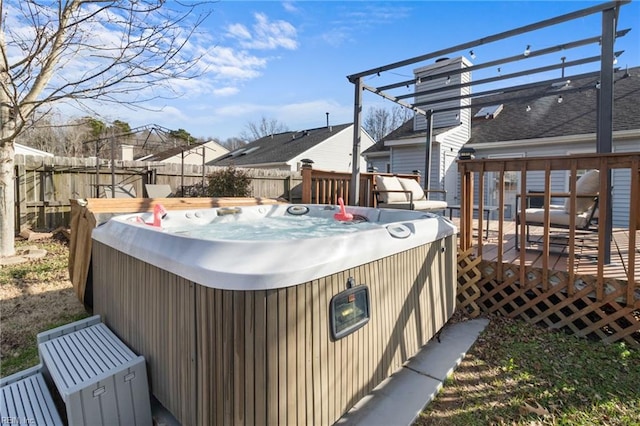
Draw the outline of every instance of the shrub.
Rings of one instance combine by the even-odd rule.
[[[250,196],[250,190],[251,178],[245,170],[235,168],[233,165],[226,168],[212,173],[208,177],[209,184],[208,187],[208,195],[212,197],[245,197]]]

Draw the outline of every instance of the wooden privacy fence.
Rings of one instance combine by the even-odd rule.
[[[16,155],[15,160],[16,215],[15,220],[15,228],[17,232],[26,227],[48,229],[69,225],[71,207],[69,199],[100,198],[110,198],[112,186],[119,190],[121,194],[128,193],[136,197],[145,197],[144,184],[162,184],[169,185],[175,194],[183,187],[201,186],[204,177],[215,171],[224,169],[220,167],[187,164],[115,160],[112,164],[104,159],[96,168],[96,158],[43,157],[27,155]],[[299,201],[301,173],[281,170],[247,169],[251,182],[251,196],[267,198],[282,198],[292,201]]]
[[[561,328],[583,336],[595,337],[610,342],[623,340],[635,346],[640,346],[640,283],[638,267],[638,237],[640,226],[640,152],[633,153],[587,154],[548,158],[481,159],[462,160],[458,162],[461,180],[460,247],[480,262],[481,279],[479,285],[482,293],[477,301],[483,310],[513,317],[518,317],[553,328]],[[527,181],[543,175],[544,188],[539,194],[543,214],[536,248],[536,266],[532,265],[533,253],[525,248],[526,223],[525,208],[518,206],[516,228],[522,238],[520,249],[513,250],[513,223],[505,222],[504,209],[500,208],[496,239],[484,242],[481,231],[473,235],[474,210],[481,211],[486,203],[487,181],[497,182],[499,207],[505,205],[505,174],[514,171],[519,180],[518,198],[523,201],[529,195]],[[576,229],[577,182],[578,170],[599,169],[597,219],[591,233],[597,234],[595,254],[589,261],[596,265],[589,274],[578,272],[578,260],[583,255],[579,250],[587,238]],[[559,232],[551,224],[552,184],[552,176],[559,177],[558,172],[568,175],[568,215],[571,219],[566,227],[562,230],[566,260],[566,271],[552,267],[552,259],[558,255],[551,248],[552,238]],[[611,239],[606,227],[613,204],[619,217],[627,213],[627,225],[620,227],[620,218],[613,235],[623,235],[624,244]],[[608,275],[611,265],[606,258],[623,265],[621,277]],[[612,173],[616,173],[616,197],[608,190]],[[483,218],[480,214],[477,219],[477,229],[484,229]],[[485,244],[493,257],[483,258]]]

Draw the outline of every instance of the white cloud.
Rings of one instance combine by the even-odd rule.
[[[352,35],[358,32],[377,31],[382,31],[384,26],[391,25],[396,25],[411,14],[411,8],[404,6],[384,6],[368,2],[354,2],[349,4],[351,7],[343,9],[343,13],[336,14],[336,18],[328,24],[329,28],[320,35],[320,38],[330,45],[337,47],[354,38]]]
[[[218,96],[219,97],[226,97],[234,95],[238,93],[239,92],[239,88],[235,87],[221,87],[223,88],[214,89],[213,91],[214,95]]]
[[[294,50],[298,47],[296,28],[291,24],[283,20],[271,21],[263,12],[254,14],[255,22],[250,32],[244,25],[238,24],[230,25],[227,29],[227,35],[232,38],[237,40],[242,48],[262,50],[273,50],[279,48]]]
[[[282,4],[284,10],[290,13],[297,13],[300,11],[299,10],[295,4],[293,3],[295,2],[288,1],[284,1]]]
[[[249,40],[251,39],[251,35],[248,29],[243,25],[238,23],[239,24],[233,24],[229,26],[227,30],[232,37],[242,40]]]

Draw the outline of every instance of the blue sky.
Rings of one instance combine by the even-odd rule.
[[[345,76],[480,38],[601,3],[578,1],[390,1],[222,1],[212,4],[213,12],[203,26],[199,43],[206,43],[208,69],[199,79],[185,86],[181,97],[148,106],[161,112],[108,109],[106,119],[121,119],[135,126],[153,123],[174,129],[183,128],[198,137],[216,137],[222,139],[240,135],[249,122],[258,122],[262,117],[278,120],[292,131],[323,126],[329,111],[332,124],[353,122],[354,87]],[[505,41],[476,48],[476,63],[513,55],[524,50],[527,43],[534,50],[601,34],[601,18],[598,14]],[[625,49],[618,66],[640,66],[640,1],[622,7],[618,29],[632,27],[631,33],[616,41],[616,50]],[[375,86],[412,77],[412,70],[427,63],[421,63],[368,78],[366,83]],[[559,62],[562,55],[574,60],[585,54],[600,54],[597,44],[584,51],[565,51],[534,60],[541,65]],[[365,98],[365,113],[369,107],[391,107],[392,103],[368,94]],[[505,65],[500,72],[516,71],[520,65]],[[596,63],[572,73],[599,69]],[[497,74],[497,70],[485,70],[485,76]],[[468,51],[447,56],[468,55]]]

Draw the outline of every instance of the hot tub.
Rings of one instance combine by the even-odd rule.
[[[116,334],[147,360],[152,393],[182,424],[332,424],[359,400],[398,368],[435,334],[454,313],[456,292],[456,229],[447,219],[433,214],[413,211],[348,207],[355,220],[345,222],[334,220],[338,207],[322,205],[272,205],[168,212],[159,228],[138,222],[152,220],[144,214],[118,216],[93,231],[93,308]]]

